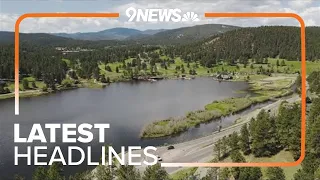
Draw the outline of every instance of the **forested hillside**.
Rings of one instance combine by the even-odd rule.
[[[202,40],[212,36],[215,35],[238,29],[241,27],[227,25],[217,24],[206,24],[204,25],[200,25],[189,27],[185,27],[176,29],[168,30],[161,32],[157,33],[152,36],[145,37],[140,39],[136,39],[139,43],[157,45],[177,45],[188,44],[196,42],[200,40]]]
[[[113,45],[124,44],[124,43],[120,41],[108,40],[92,41],[82,40],[78,40],[70,38],[57,36],[51,34],[43,33],[20,33],[20,44],[25,45],[23,44],[38,46],[47,46],[45,47],[54,46],[62,46],[75,47],[79,46],[84,47],[100,47],[109,45]],[[14,44],[14,32],[0,31],[0,46],[5,46],[10,44]],[[130,42],[126,42],[127,44]]]
[[[251,58],[258,62],[262,62],[263,58],[268,57],[277,58],[275,57],[291,60],[300,60],[301,56],[300,55],[301,50],[300,47],[300,28],[296,27],[274,26],[270,27],[254,27],[237,29],[209,38],[202,42],[195,43],[175,48],[174,54],[181,55],[183,59],[197,60],[201,62],[201,64],[208,66],[212,66],[222,60],[233,64],[238,60],[243,63],[247,63],[247,60]],[[307,60],[315,60],[320,58],[320,27],[306,27],[307,53]]]
[[[132,37],[145,36],[152,35],[158,32],[158,30],[153,30],[141,31],[136,29],[124,28],[113,28],[111,29],[107,29],[102,31],[96,32],[76,33],[69,33],[71,34],[65,33],[56,33],[53,35],[81,40],[90,40],[94,41],[101,40],[123,40],[127,38]]]
[[[157,33],[156,36],[163,34],[160,38],[173,43],[169,45],[152,45],[152,37],[149,44],[145,44],[135,40],[125,41],[113,41],[109,40],[99,41],[86,41],[54,36],[49,34],[38,33],[32,34],[21,34],[20,53],[20,77],[27,77],[31,76],[37,80],[42,81],[49,87],[56,83],[60,84],[63,79],[71,77],[73,79],[93,79],[104,81],[112,76],[118,79],[136,79],[142,76],[162,76],[166,74],[179,75],[179,73],[184,74],[196,75],[200,70],[202,74],[209,72],[213,73],[213,68],[222,64],[227,64],[235,67],[239,64],[245,68],[249,65],[254,69],[253,64],[259,65],[268,63],[266,58],[271,58],[286,59],[290,61],[296,60],[300,60],[300,29],[297,27],[287,27],[281,26],[246,28],[235,29],[203,40],[193,41],[185,45],[177,45],[175,40],[170,39],[168,36],[174,32],[183,32],[189,36],[197,39],[204,34],[208,35],[209,30],[203,30],[203,27],[212,27],[208,25],[190,27],[173,30],[168,35],[163,32]],[[13,79],[13,65],[14,59],[13,32],[0,32],[1,43],[0,44],[0,79]],[[306,31],[307,41],[307,59],[312,61],[320,59],[320,27],[308,27]],[[276,69],[280,72],[291,72],[288,66],[285,70]],[[268,71],[273,73],[274,69],[268,65]],[[218,25],[221,28],[230,29],[230,26],[226,26]],[[212,30],[216,32],[219,28]],[[277,67],[281,65],[277,62]],[[283,63],[280,67],[285,67]]]

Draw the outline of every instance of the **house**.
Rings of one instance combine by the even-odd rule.
[[[233,79],[233,76],[232,76],[228,74],[219,74],[215,77],[218,79],[226,80],[230,80]]]

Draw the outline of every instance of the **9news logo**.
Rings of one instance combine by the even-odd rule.
[[[194,22],[199,21],[199,19],[197,14],[193,12],[188,12],[184,13],[179,9],[138,9],[131,7],[126,10],[126,14],[129,19],[128,21],[131,22],[135,21],[138,22],[170,22],[168,21],[177,22],[185,22],[189,21],[190,22]]]

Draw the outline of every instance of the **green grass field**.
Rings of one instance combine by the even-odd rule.
[[[257,158],[252,155],[246,156],[245,157],[247,162],[294,162],[294,159],[291,153],[287,151],[280,151],[279,153],[269,158]],[[297,166],[291,167],[283,167],[284,172],[287,180],[291,180],[293,177],[293,176],[297,170],[301,168],[301,165]],[[262,170],[264,176],[265,176],[266,170],[268,168],[263,167]]]
[[[213,74],[217,72],[227,71],[228,72],[236,72],[239,74],[237,80],[245,80],[249,74],[250,79],[259,79],[266,76],[256,74],[257,70],[261,67],[271,70],[272,68],[275,73],[280,73],[293,74],[301,70],[301,61],[289,61],[282,59],[268,58],[268,64],[254,64],[252,69],[249,63],[245,68],[243,64],[232,65],[228,65],[225,63],[218,64],[211,68],[209,68],[202,66],[198,63],[196,64],[195,62],[189,63],[189,68],[187,63],[186,63],[179,57],[174,57],[175,63],[167,67],[167,69],[161,67],[161,63],[156,63],[157,68],[157,72],[158,72],[160,76],[169,77],[176,77],[183,74],[187,76],[192,76],[189,74],[189,70],[192,69],[196,70],[197,76],[208,76]],[[122,63],[110,63],[106,65],[111,66],[112,72],[106,71],[104,67],[105,64],[99,64],[100,72],[101,74],[106,76],[113,80],[123,79],[123,70],[119,68],[119,73],[116,73],[116,67],[122,65]],[[316,70],[320,70],[320,61],[310,62],[309,60],[306,64],[307,73],[309,73]],[[184,65],[185,72],[181,74],[181,71],[177,71],[175,67]],[[147,62],[147,71],[141,70],[140,71],[141,74],[145,74],[150,71],[150,66]],[[285,66],[277,66],[277,61],[282,62],[280,61],[285,61]],[[161,54],[160,59],[170,59],[166,56]],[[133,58],[126,59],[126,63],[131,62]]]
[[[183,62],[180,57],[176,57],[175,59],[175,63],[166,68],[168,69],[162,68],[160,63],[156,63],[157,69],[158,72],[160,76],[169,77],[174,77],[178,76],[182,74],[181,71],[176,72],[176,67],[179,66],[183,65],[185,69],[185,73],[182,73],[188,75],[190,69],[195,69],[193,68],[197,65],[194,62],[189,64],[190,68],[187,67],[187,63]],[[111,79],[117,79],[121,78],[122,75],[123,77],[123,69],[119,68],[119,73],[116,73],[116,67],[120,66],[123,64],[118,62],[116,63],[110,63],[106,64],[100,63],[99,66],[101,75],[105,75],[105,76],[110,78]],[[211,70],[207,68],[200,65],[199,64],[197,69],[196,67],[197,76],[205,76],[210,74],[207,72]],[[140,71],[141,74],[145,74],[150,71],[150,66],[151,65],[147,64],[147,71],[141,70]],[[112,72],[106,71],[104,67],[107,65],[111,67]],[[128,58],[130,59],[125,60],[126,63],[131,62],[133,58]],[[169,57],[165,56],[160,56],[160,59],[166,59]]]
[[[99,63],[98,66],[100,70],[100,74],[106,76],[104,77],[109,77],[111,81],[116,81],[120,80],[123,75],[123,69],[120,68],[119,71],[119,73],[116,72],[116,67],[118,67],[122,65],[122,63],[118,62],[114,63],[110,63],[106,64],[103,63]],[[106,70],[105,71],[105,67],[106,65],[110,66],[110,67],[112,71],[110,72]],[[128,58],[130,59],[125,60],[126,63],[131,62],[133,58]]]
[[[198,168],[197,167],[194,167],[190,168],[186,168],[176,172],[170,175],[171,180],[183,180],[187,179],[190,175],[192,175],[196,172]]]
[[[219,101],[215,101],[211,103],[206,105],[205,108],[207,110],[216,110],[220,111],[223,115],[227,115],[233,112],[237,112],[238,111],[246,108],[250,106],[254,102],[249,98],[243,97],[245,98],[230,98],[223,100]]]

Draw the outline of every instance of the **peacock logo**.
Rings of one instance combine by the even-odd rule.
[[[182,21],[186,22],[184,21],[190,21],[194,22],[199,21],[198,15],[196,13],[192,12],[188,12],[184,14],[183,13]]]

